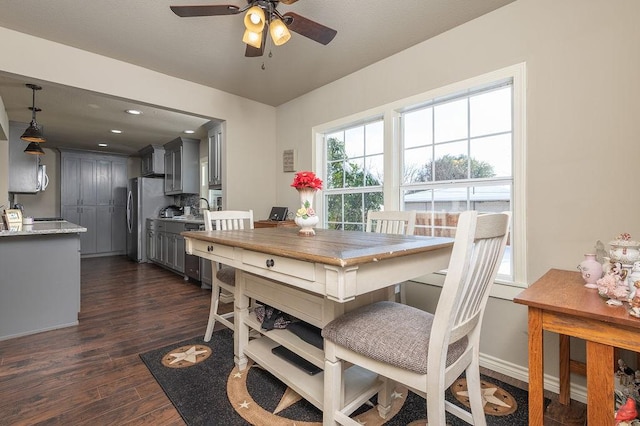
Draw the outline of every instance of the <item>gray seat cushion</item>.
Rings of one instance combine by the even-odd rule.
[[[327,340],[378,361],[380,361],[422,374],[427,374],[427,361],[430,335],[434,315],[410,306],[392,302],[384,301],[365,306],[349,312],[330,322],[322,331],[322,336]],[[447,365],[459,358],[467,347],[466,337],[448,346]]]
[[[236,272],[235,268],[227,266],[222,266],[222,268],[217,271],[216,276],[220,281],[228,285],[235,286],[235,272]]]

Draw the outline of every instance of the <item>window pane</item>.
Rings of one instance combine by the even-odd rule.
[[[339,160],[344,158],[344,132],[335,132],[337,133],[328,134],[325,138],[327,142],[327,157],[328,161]]]
[[[363,223],[364,219],[363,216],[363,194],[359,193],[354,194],[344,194],[344,202],[343,206],[344,212],[344,222],[351,223]]]
[[[357,159],[350,159],[345,165],[345,187],[364,187],[364,163],[362,158]]]
[[[447,181],[452,180],[467,179],[469,175],[468,168],[467,145],[466,141],[435,145],[435,181]]]
[[[501,89],[471,97],[470,100],[470,129],[472,137],[504,132],[510,132],[512,127],[511,112],[511,86]]]
[[[378,211],[383,209],[384,205],[383,192],[373,192],[371,193],[364,193],[364,209],[365,215],[370,210]],[[363,218],[364,223],[365,218]]]
[[[384,145],[384,128],[383,121],[376,121],[376,122],[368,124],[365,129],[366,139],[366,155],[381,154],[383,153]]]
[[[347,158],[360,157],[364,156],[364,128],[361,126],[345,130],[345,150]]]
[[[405,183],[427,182],[432,180],[432,172],[431,168],[432,162],[432,148],[430,147],[415,148],[406,150],[404,154],[404,171],[403,182]]]
[[[494,186],[481,186],[471,187],[469,193],[471,205],[469,209],[476,210],[481,213],[492,213],[507,211],[511,211],[511,189],[510,185],[498,185]]]
[[[432,144],[432,108],[426,108],[424,109],[410,112],[403,115],[403,138],[405,148],[409,148]]]
[[[367,174],[366,186],[377,186],[383,184],[383,180],[384,174],[383,175],[384,158],[382,154],[369,157],[365,157],[365,162]]]
[[[474,139],[471,142],[471,146],[470,150],[472,161],[472,178],[491,177],[507,177],[512,176],[512,150],[511,133],[506,134]]]
[[[338,194],[334,195],[327,195],[325,199],[326,201],[326,210],[327,208],[326,216],[328,222],[342,222],[343,215],[342,208],[343,204],[342,199],[342,194]]]
[[[336,188],[340,188],[344,187],[344,169],[343,164],[345,163],[341,160],[328,163],[328,167],[325,188],[329,189]]]
[[[435,106],[434,114],[435,116],[434,122],[435,142],[439,142],[456,140],[466,138],[468,125],[467,114],[467,98],[456,101],[450,102],[440,105]]]

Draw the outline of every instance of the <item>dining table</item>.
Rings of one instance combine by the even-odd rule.
[[[323,406],[323,372],[312,375],[272,352],[274,348],[282,346],[321,370],[324,366],[324,352],[322,347],[286,329],[263,330],[253,307],[257,305],[269,306],[281,311],[304,323],[320,329],[336,317],[361,305],[395,297],[394,288],[396,284],[445,269],[448,264],[453,244],[452,238],[396,235],[340,230],[316,229],[314,237],[300,235],[296,227],[273,227],[239,230],[190,231],[184,233],[186,252],[236,268],[234,303],[234,360],[240,372],[245,369],[250,358],[321,410]],[[378,379],[362,369],[350,368],[346,378],[345,400],[359,394]]]

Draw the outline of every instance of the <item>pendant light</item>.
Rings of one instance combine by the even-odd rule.
[[[43,89],[40,86],[32,84],[26,84],[27,87],[31,89],[33,93],[32,98],[32,107],[28,108],[32,111],[32,118],[31,122],[29,126],[22,135],[21,139],[28,142],[39,143],[45,142],[46,140],[43,135],[41,127],[37,125],[36,118],[36,112],[41,111],[41,109],[35,107],[35,91]]]
[[[43,155],[45,154],[39,143],[35,142],[30,142],[26,149],[23,151],[26,153],[36,155]]]

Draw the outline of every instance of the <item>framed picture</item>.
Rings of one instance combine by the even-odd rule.
[[[22,214],[21,210],[17,209],[6,209],[4,215],[5,224],[8,229],[12,229],[12,228],[22,224]]]

